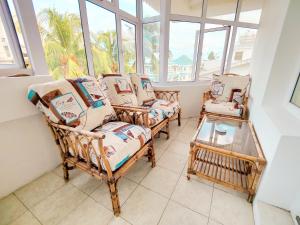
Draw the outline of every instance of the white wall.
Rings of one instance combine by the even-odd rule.
[[[300,155],[299,147],[300,145],[300,118],[295,114],[300,114],[300,110],[292,112],[288,109],[289,99],[292,92],[292,88],[300,71],[300,48],[299,41],[300,31],[299,27],[300,15],[300,1],[296,0],[284,0],[276,1],[275,5],[273,0],[266,0],[261,22],[261,27],[258,33],[257,43],[254,52],[252,67],[253,82],[251,95],[254,99],[251,108],[251,117],[267,159],[268,163],[259,187],[255,202],[261,201],[289,210],[299,210],[300,170],[300,165],[299,161]]]
[[[26,98],[27,88],[29,84],[49,81],[52,78],[45,76],[38,76],[36,77],[4,78],[0,78],[0,100],[1,104],[0,129],[0,166],[1,164],[0,177],[1,182],[0,189],[0,198],[6,195],[41,175],[46,172],[51,170],[57,166],[60,161],[58,149],[54,141],[51,133],[40,113],[35,108]]]

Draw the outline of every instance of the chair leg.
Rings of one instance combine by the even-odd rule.
[[[120,203],[118,193],[117,186],[117,182],[115,181],[108,181],[108,184],[107,182],[110,192],[111,198],[113,211],[115,216],[119,216],[120,214]]]
[[[150,146],[148,150],[149,152],[151,163],[152,163],[151,167],[154,168],[156,166],[155,153],[153,141],[152,141]]]
[[[177,119],[178,119],[178,126],[181,126],[181,111],[179,111]]]
[[[166,128],[167,139],[166,137],[167,141],[168,140],[170,136],[169,121],[166,125],[165,129]]]
[[[65,181],[68,181],[69,179],[69,173],[68,164],[69,163],[65,162],[63,164],[63,173]]]

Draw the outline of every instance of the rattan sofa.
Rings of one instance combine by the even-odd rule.
[[[214,115],[226,117],[246,119],[248,118],[248,97],[251,80],[249,75],[245,76],[240,75],[231,73],[226,73],[228,74],[218,75],[214,74],[210,90],[206,91],[203,95],[203,104],[200,113],[198,125],[200,124],[202,119],[203,119],[204,115]]]
[[[101,84],[94,78],[87,77],[71,80],[63,80],[29,86],[28,98],[45,116],[48,124],[52,131],[55,140],[59,148],[63,166],[64,178],[69,180],[69,170],[77,168],[100,180],[105,180],[109,188],[112,204],[113,211],[117,217],[120,213],[120,203],[118,193],[117,182],[130,168],[139,159],[146,155],[154,168],[155,164],[155,156],[151,134],[151,130],[146,127],[135,125],[147,120],[148,115],[147,111],[140,110],[138,115],[131,116],[130,120],[131,124],[123,121],[122,113],[123,109],[118,107],[118,113],[115,112],[103,91]],[[125,114],[129,111],[126,108]]]

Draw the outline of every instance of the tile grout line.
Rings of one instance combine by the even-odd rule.
[[[209,225],[209,223],[211,215],[212,205],[214,194],[215,187],[214,186],[214,182],[213,184],[213,189],[211,197],[210,206],[209,214],[208,218],[208,222],[207,225]]]

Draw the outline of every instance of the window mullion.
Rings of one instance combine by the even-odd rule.
[[[37,19],[35,14],[33,5],[32,0],[14,0],[16,10],[24,38],[25,44],[28,50],[29,57],[35,74],[42,75],[49,75],[48,67],[44,53],[44,50],[41,39],[37,22]]]
[[[143,61],[142,42],[143,38],[142,33],[142,0],[137,0],[137,19],[138,21],[136,25],[136,53],[137,71],[139,73],[143,73]]]
[[[125,72],[124,61],[124,57],[122,43],[121,20],[120,16],[117,14],[115,14],[116,18],[116,26],[118,47],[119,63],[119,69],[120,73],[124,73]]]
[[[167,1],[160,1],[161,10],[160,17],[161,18],[160,25],[160,71],[159,82],[161,83],[165,83],[167,82],[168,72],[168,62],[169,42],[170,23],[169,19],[170,5],[171,4],[170,0],[165,0]]]
[[[94,68],[92,51],[91,44],[89,28],[87,14],[85,0],[79,0],[79,4],[81,20],[83,35],[85,47],[86,56],[87,60],[87,64],[89,73],[89,75],[93,76],[97,76],[99,74],[95,74]]]

